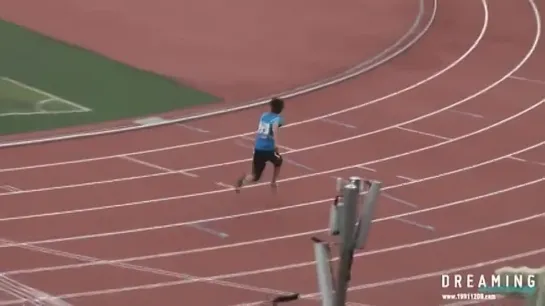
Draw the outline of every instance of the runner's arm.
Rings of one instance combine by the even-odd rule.
[[[272,129],[273,131],[273,135],[275,143],[275,149],[277,153],[279,153],[279,149],[278,151],[279,145],[279,135],[278,137],[280,124],[277,120],[273,125]]]

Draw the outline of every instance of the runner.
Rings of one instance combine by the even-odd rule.
[[[266,166],[266,162],[271,162],[274,167],[273,176],[271,182],[271,188],[276,189],[277,185],[276,181],[279,175],[283,160],[278,148],[279,141],[278,134],[279,128],[284,124],[284,120],[280,115],[284,107],[284,100],[277,98],[273,98],[270,102],[270,111],[262,114],[259,121],[255,141],[252,164],[252,170],[250,174],[245,174],[237,180],[236,187],[237,194],[243,186],[251,182],[255,182],[259,181]]]

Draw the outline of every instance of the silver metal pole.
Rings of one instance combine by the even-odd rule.
[[[335,296],[335,306],[344,306],[346,302],[348,284],[350,277],[350,270],[352,263],[352,258],[354,250],[354,234],[358,202],[360,190],[356,184],[351,182],[345,186],[343,199],[344,205],[343,217],[345,222],[341,222],[341,234],[342,240],[340,244],[340,250],[341,258],[340,258]]]
[[[338,177],[336,180],[336,189],[337,195],[340,195],[342,193],[342,189],[344,184],[344,180],[342,178]]]
[[[316,263],[318,282],[319,289],[321,294],[322,306],[334,306],[333,281],[329,261],[329,250],[327,244],[320,241],[314,238],[314,250]]]
[[[372,222],[374,215],[376,204],[378,201],[378,196],[379,198],[382,183],[377,181],[373,181],[370,188],[365,196],[364,202],[364,206],[361,212],[358,224],[358,230],[355,235],[355,248],[360,249],[364,248],[368,239],[369,234]]]
[[[343,214],[344,204],[340,198],[336,197],[333,204],[331,205],[330,209],[329,230],[329,234],[333,236],[336,236],[340,234],[340,230],[342,221],[343,221],[342,216]]]
[[[349,182],[350,182],[356,185],[361,192],[362,188],[362,180],[361,178],[356,176],[353,176],[349,178]]]

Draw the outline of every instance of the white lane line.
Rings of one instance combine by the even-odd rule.
[[[176,171],[175,170],[161,166],[148,162],[132,157],[126,156],[120,156],[119,158],[123,159],[130,162],[138,164],[168,173],[173,173]]]
[[[419,1],[419,12],[413,23],[407,32],[392,45],[373,57],[362,62],[341,73],[313,83],[304,85],[291,90],[286,91],[273,95],[286,99],[295,97],[316,91],[317,90],[341,83],[361,75],[400,55],[414,45],[423,35],[427,33],[432,24],[435,19],[438,5],[438,0],[434,0],[431,14],[428,21],[420,32],[416,32],[424,15],[424,1]],[[184,118],[180,118],[170,122],[186,122],[197,119],[210,117],[216,115],[231,113],[252,108],[253,107],[263,105],[269,101],[269,97],[247,102],[241,106],[217,110],[201,114],[197,114],[189,115]],[[89,136],[106,135],[108,132],[98,133],[96,131],[92,132],[44,138],[27,141],[21,141],[4,144],[0,144],[0,147],[10,147],[27,144],[34,144],[61,140],[74,139]],[[131,127],[114,129],[110,130],[110,134],[141,129],[135,126]],[[407,44],[402,45],[410,36],[416,34]],[[160,126],[160,124],[155,125],[149,125],[145,127]],[[396,50],[399,46],[401,48]]]
[[[201,133],[211,133],[209,132],[211,131],[200,128],[192,126],[187,124],[181,123],[177,123],[174,125],[182,127],[189,130],[194,131]]]
[[[533,79],[517,76],[512,75],[512,76],[509,78],[521,81],[533,83],[543,85],[545,85],[545,81]]]
[[[289,159],[283,158],[284,161],[300,168],[302,168],[311,172],[313,172],[316,170],[310,167],[295,161],[291,159]]]
[[[216,236],[222,238],[226,238],[230,236],[227,233],[219,231],[216,230],[201,224],[197,224],[199,223],[195,224],[191,224],[187,226],[190,227],[191,227],[199,231],[200,231]]]
[[[3,291],[11,294],[26,301],[23,305],[50,306],[70,306],[72,305],[56,297],[26,285],[10,278],[3,274],[0,274],[0,287],[2,287]]]
[[[463,115],[475,118],[483,119],[485,117],[479,114],[469,112],[461,111],[452,109],[448,111],[456,114]]]
[[[432,232],[436,230],[435,229],[433,226],[427,224],[423,224],[406,218],[397,218],[394,220],[396,220],[408,225],[417,227],[425,230],[432,231]]]
[[[520,158],[512,156],[509,156],[506,158],[521,162],[523,162],[523,163],[527,162],[527,160]]]
[[[410,207],[414,209],[418,208],[418,205],[417,205],[413,203],[399,198],[391,195],[389,193],[383,192],[380,195],[391,200],[399,203]]]
[[[1,280],[1,276],[0,279],[0,290],[19,299],[20,300],[24,301],[24,303],[29,303],[31,305],[38,305],[37,302],[33,301],[32,297],[29,298],[27,294],[18,290],[8,283],[3,283],[5,282]],[[24,304],[22,305],[25,306]]]
[[[507,158],[524,163],[532,164],[536,165],[545,166],[545,163],[525,159],[512,156],[507,157]]]
[[[421,131],[404,127],[402,127],[398,126],[397,129],[417,134],[431,137],[443,140],[450,140],[451,138],[446,137],[431,133]]]
[[[410,182],[417,181],[416,179],[412,178],[406,176],[396,175],[396,177]]]
[[[427,245],[484,232],[510,226],[521,223],[530,221],[542,217],[545,213],[541,213],[527,217],[464,232],[457,233],[450,235],[387,248],[364,252],[357,252],[354,256],[355,259],[366,256],[373,255],[426,245]],[[67,299],[79,297],[92,296],[157,288],[170,287],[178,285],[199,282],[196,280],[185,280],[181,280],[155,283],[136,286],[117,288],[83,292],[63,294],[57,296],[58,298]],[[243,271],[227,274],[206,277],[206,281],[215,281],[281,271],[299,268],[315,265],[315,261],[308,261],[263,269],[248,271]],[[366,289],[395,284],[427,278],[441,274],[449,274],[464,270],[459,268],[455,268],[436,272],[423,274],[406,278],[397,278],[392,280],[352,287],[352,291]],[[476,265],[466,266],[465,270],[469,269],[483,267],[483,262]],[[502,262],[502,260],[512,260],[521,257],[516,257],[510,256],[509,259],[496,260],[489,263],[492,264]],[[19,271],[6,272],[7,275],[24,274]],[[533,251],[532,255],[544,252],[545,248]],[[0,303],[0,305],[14,305],[12,300],[10,304]],[[338,261],[337,256],[331,261]],[[529,254],[522,257],[530,256]]]
[[[221,182],[215,182],[215,184],[221,187],[234,189],[234,186],[232,185]]]
[[[23,190],[12,185],[2,185],[1,184],[0,189],[3,189],[13,193],[21,192]]]
[[[324,118],[320,120],[320,121],[331,124],[336,125],[343,127],[352,129],[356,129],[357,127],[353,125],[349,124],[339,121],[328,118]]]
[[[366,167],[362,165],[356,165],[358,166],[354,166],[357,168],[368,171],[373,172],[377,172],[377,170],[369,167]]]
[[[175,170],[161,166],[132,157],[128,156],[119,156],[119,158],[138,164],[142,165],[162,171],[162,174],[180,174],[185,175],[191,177],[199,177],[198,175],[182,170]]]

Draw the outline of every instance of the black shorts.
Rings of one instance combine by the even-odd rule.
[[[282,159],[281,155],[274,151],[265,151],[255,150],[253,157],[253,170],[254,180],[257,181],[260,179],[263,172],[265,168],[267,162],[271,162],[275,167],[280,167],[282,164]]]

